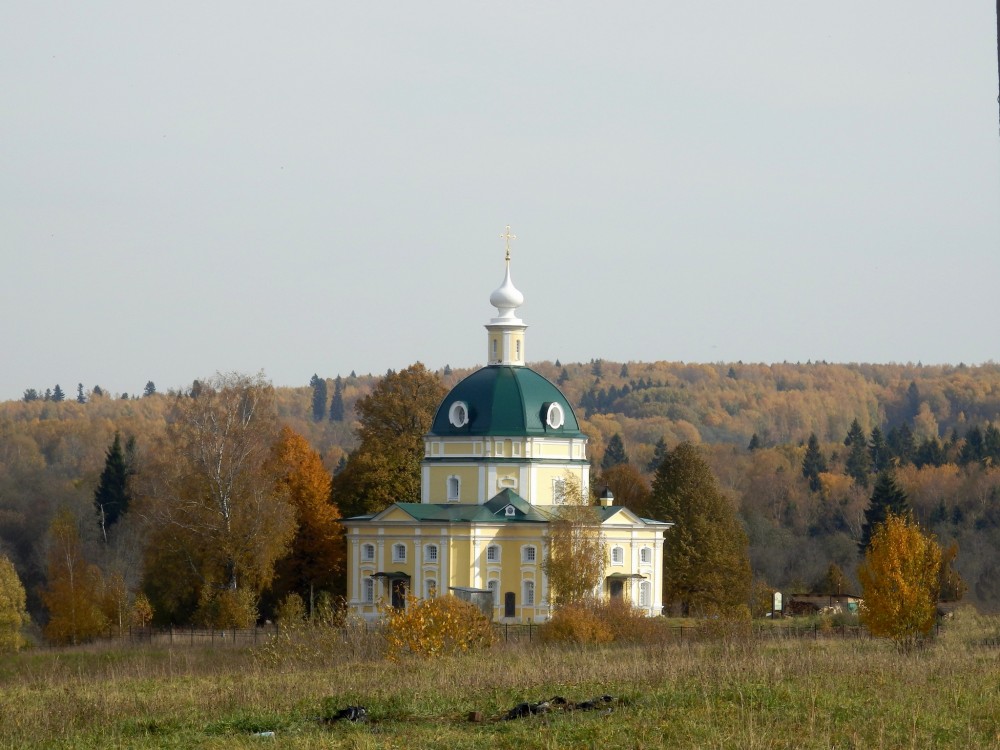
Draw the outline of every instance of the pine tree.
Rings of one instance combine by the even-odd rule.
[[[926,438],[920,445],[915,452],[913,460],[914,465],[919,469],[928,466],[941,467],[946,461],[945,451],[938,438]]]
[[[914,419],[919,413],[921,400],[919,390],[914,380],[908,386],[906,398],[907,406],[907,420],[912,423]]]
[[[876,425],[872,430],[869,441],[868,446],[872,472],[878,473],[889,467],[889,462],[890,452],[886,441],[880,428]]]
[[[651,517],[675,522],[664,550],[665,599],[669,602],[678,604],[685,615],[725,610],[745,604],[749,598],[751,575],[748,553],[748,539],[731,503],[720,491],[710,468],[694,445],[685,441],[669,452],[656,472],[650,503]]]
[[[343,383],[342,378],[338,375],[334,382],[334,392],[331,400],[329,413],[331,421],[342,422],[344,418]]]
[[[625,378],[629,377],[629,372],[628,368],[627,363],[626,363],[622,365],[620,372],[620,377]]]
[[[661,436],[655,445],[652,458],[646,468],[647,472],[655,472],[663,461],[668,451],[667,445],[665,439]]]
[[[756,432],[754,432],[748,444],[747,450],[752,452],[759,449],[763,447],[762,442]]]
[[[39,394],[37,390],[33,388],[25,389],[22,399],[25,402],[30,402],[39,400]]]
[[[154,382],[150,380],[145,385],[143,393],[143,397],[148,397],[156,394],[156,388]]]
[[[131,500],[130,479],[132,472],[128,454],[134,455],[134,439],[130,438],[128,442],[129,451],[123,450],[120,434],[116,431],[111,445],[106,452],[105,466],[94,494],[94,503],[97,510],[98,522],[102,530],[104,541],[108,542],[108,530],[119,521],[121,517],[128,509]]]
[[[622,439],[619,433],[615,433],[610,439],[605,450],[601,465],[602,471],[606,471],[616,465],[629,463],[629,459]]]
[[[853,478],[856,484],[862,487],[867,487],[869,482],[870,460],[866,436],[856,418],[852,423],[844,444],[851,449],[845,462],[845,473]]]
[[[904,423],[897,427],[893,427],[888,433],[886,441],[891,455],[895,457],[900,465],[905,466],[913,461],[916,451],[916,446],[912,430],[907,423]]]
[[[92,396],[97,397],[102,397],[104,394],[104,392],[99,385],[95,385],[92,390]]]
[[[803,476],[807,479],[811,491],[816,492],[820,490],[821,486],[819,475],[827,471],[827,466],[825,458],[819,446],[818,440],[815,433],[811,433],[809,437],[806,452],[803,460],[802,471]]]
[[[86,397],[84,393],[83,384],[78,382],[77,394],[77,398],[76,396],[77,403],[82,404],[86,403]]]
[[[992,423],[988,424],[984,432],[983,443],[983,459],[988,460],[991,466],[1000,466],[1000,430]]]
[[[310,385],[313,389],[312,406],[313,417],[314,421],[321,421],[326,413],[327,391],[327,386],[325,378],[320,378],[315,373],[310,380]]]
[[[884,523],[889,515],[902,516],[910,514],[910,508],[906,494],[897,484],[894,475],[891,471],[885,471],[878,475],[868,507],[864,512],[865,518],[862,528],[859,546],[863,554],[867,549],[878,526]]]
[[[59,384],[56,384],[52,392],[52,401],[57,402],[61,402],[65,400],[65,395]]]
[[[959,456],[959,462],[963,465],[979,462],[984,458],[984,441],[983,434],[978,426],[973,426],[966,432],[965,441],[961,449]]]
[[[565,383],[569,378],[569,376],[564,366],[561,370],[557,380],[557,384],[561,385]]]

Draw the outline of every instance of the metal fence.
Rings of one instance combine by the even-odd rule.
[[[107,639],[133,645],[180,645],[201,646],[205,645],[222,647],[229,646],[247,646],[261,643],[278,632],[276,624],[267,623],[249,628],[237,628],[221,629],[172,626],[162,627],[130,627],[117,632],[111,630],[107,635]]]

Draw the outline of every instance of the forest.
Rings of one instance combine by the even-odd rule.
[[[990,613],[1000,610],[1000,365],[796,364],[562,362],[534,362],[533,368],[558,384],[576,408],[589,441],[594,486],[611,485],[619,502],[641,510],[654,470],[666,451],[685,441],[697,444],[747,531],[754,580],[790,593],[818,590],[828,583],[831,564],[844,571],[846,588],[856,591],[859,542],[878,473],[892,471],[918,521],[945,546],[957,544],[956,566],[966,584],[965,600]],[[245,379],[271,412],[267,445],[245,442],[246,460],[267,470],[267,488],[279,487],[294,510],[269,517],[271,540],[227,551],[225,559],[211,557],[225,545],[205,531],[184,553],[174,542],[191,531],[169,504],[197,482],[197,467],[176,451],[198,440],[197,392],[216,393],[211,377],[180,392],[158,392],[152,382],[133,397],[79,384],[72,396],[59,387],[26,390],[21,400],[0,403],[0,552],[11,560],[24,587],[32,620],[58,634],[53,615],[61,559],[79,579],[95,582],[89,597],[107,600],[104,623],[134,618],[137,610],[159,623],[218,620],[233,603],[204,597],[210,582],[222,589],[228,579],[255,580],[253,613],[262,618],[272,615],[282,594],[298,590],[314,607],[317,593],[338,594],[340,560],[332,536],[336,518],[365,510],[372,475],[387,476],[390,492],[409,493],[413,485],[406,465],[386,465],[385,457],[395,426],[380,436],[371,426],[373,417],[392,425],[393,414],[372,415],[372,396],[391,377],[351,374],[305,378],[301,387],[271,387],[261,376]],[[418,371],[434,382],[417,396],[403,388],[382,392],[383,402],[421,400],[430,404],[472,370],[446,367],[433,373],[417,365],[392,376]],[[116,472],[135,499],[131,505],[101,500]],[[308,567],[308,560],[325,560],[326,578]]]

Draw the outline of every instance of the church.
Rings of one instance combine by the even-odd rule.
[[[426,598],[452,593],[479,602],[499,623],[541,622],[550,616],[549,586],[543,569],[549,525],[563,503],[567,483],[582,489],[584,498],[590,495],[590,473],[586,436],[581,430],[573,409],[556,385],[525,365],[525,324],[516,314],[524,299],[511,280],[509,229],[504,282],[489,297],[498,314],[487,322],[487,364],[458,383],[439,405],[429,434],[424,437],[420,502],[397,502],[376,514],[343,519],[347,534],[347,595],[350,610],[366,619],[376,619],[382,606],[405,607],[408,595]],[[651,616],[661,613],[664,532],[673,524],[641,518],[605,494],[594,509],[608,553],[599,596],[625,599]]]

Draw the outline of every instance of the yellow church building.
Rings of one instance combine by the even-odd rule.
[[[509,245],[504,282],[489,298],[498,315],[487,322],[487,364],[458,383],[439,405],[429,434],[424,437],[420,502],[397,502],[377,514],[346,519],[348,599],[350,609],[366,619],[377,619],[380,606],[405,607],[408,594],[427,598],[452,592],[490,602],[494,620],[510,623],[547,620],[551,612],[548,582],[543,570],[549,525],[561,505],[567,480],[573,481],[589,497],[590,481],[587,440],[568,401],[555,385],[525,365],[525,324],[516,316],[524,297],[511,282]],[[595,511],[608,555],[599,594],[605,598],[624,598],[652,616],[661,613],[664,533],[672,524],[642,518],[605,496]]]

